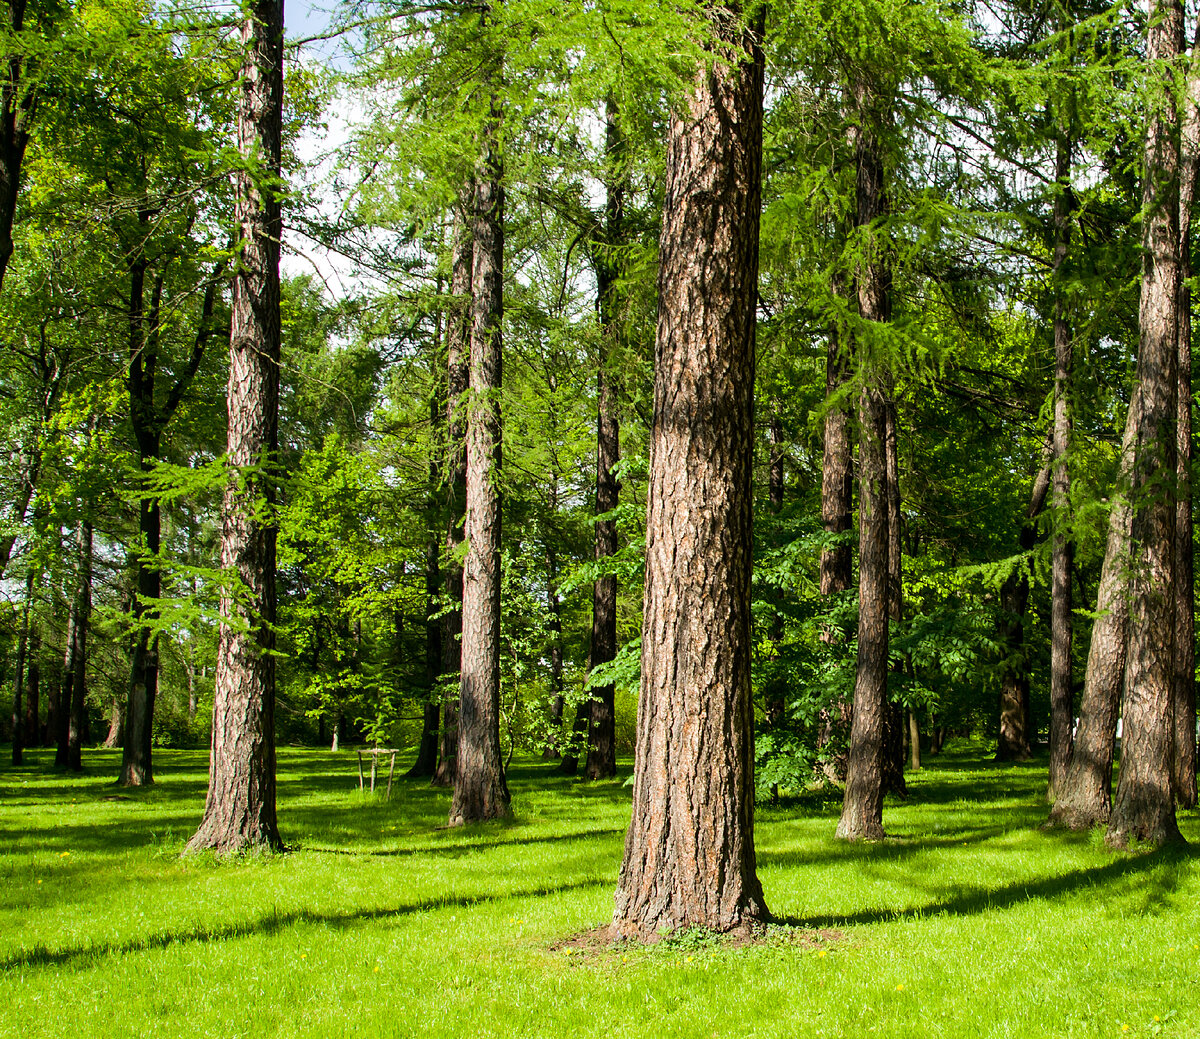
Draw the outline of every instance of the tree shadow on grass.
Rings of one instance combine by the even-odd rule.
[[[569,833],[527,837],[505,840],[491,840],[480,842],[458,842],[447,844],[374,849],[325,847],[300,843],[296,846],[297,851],[358,857],[400,857],[425,854],[442,857],[458,857],[475,852],[486,852],[512,846],[526,846],[572,842],[599,837],[623,836],[626,829],[614,827]]]
[[[447,908],[469,908],[519,899],[544,897],[612,884],[611,877],[593,877],[571,883],[544,886],[498,894],[436,897],[390,907],[364,908],[339,912],[318,912],[302,909],[283,912],[276,910],[254,919],[237,923],[209,926],[201,924],[121,941],[99,942],[53,950],[40,945],[13,953],[0,960],[0,972],[20,968],[55,967],[81,968],[91,961],[105,957],[160,950],[176,944],[206,944],[256,936],[271,936],[297,925],[314,924],[345,928]]]
[[[1162,905],[1179,884],[1181,868],[1200,857],[1200,850],[1189,847],[1170,847],[1139,855],[1122,856],[1097,867],[1079,869],[1051,877],[1018,881],[996,887],[956,885],[948,893],[925,904],[898,910],[894,908],[873,908],[847,914],[812,915],[801,917],[781,917],[781,922],[808,929],[834,928],[891,921],[907,917],[916,918],[945,914],[967,916],[998,909],[1005,909],[1031,900],[1064,897],[1088,888],[1111,888],[1122,881],[1137,878],[1146,911]]]

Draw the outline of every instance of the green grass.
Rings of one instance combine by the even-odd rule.
[[[553,948],[557,942],[608,920],[629,807],[623,780],[588,785],[553,777],[541,762],[517,761],[510,775],[516,821],[453,831],[443,830],[449,794],[402,781],[390,802],[359,795],[353,754],[281,751],[279,816],[291,854],[231,862],[178,858],[202,811],[208,756],[198,752],[157,751],[158,786],[138,793],[115,788],[116,757],[93,751],[82,777],[54,773],[47,753],[32,753],[27,767],[0,772],[0,1035],[161,1036],[722,1036],[1200,1036],[1200,863],[1191,849],[1113,855],[1092,835],[1042,834],[1044,764],[993,766],[963,747],[910,779],[910,801],[884,810],[890,840],[879,846],[850,846],[832,840],[839,805],[817,801],[759,809],[757,835],[761,879],[770,909],[794,926],[839,934],[732,948],[692,935],[647,949],[596,952]],[[1186,837],[1200,843],[1200,820],[1192,812],[1180,818]]]

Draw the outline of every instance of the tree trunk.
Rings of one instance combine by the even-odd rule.
[[[898,626],[903,620],[901,500],[899,483],[897,419],[892,380],[889,379],[886,393],[885,436],[888,512],[888,624]],[[889,696],[885,718],[885,749],[883,779],[884,793],[907,798],[907,788],[904,776],[905,756],[904,752],[905,712],[904,706]],[[901,660],[892,665],[893,673],[903,677],[905,665]]]
[[[605,238],[608,251],[597,267],[601,331],[597,373],[598,407],[597,430],[596,514],[603,515],[618,507],[619,483],[612,471],[619,460],[619,430],[614,389],[611,382],[612,355],[621,340],[619,285],[620,272],[614,256],[624,237],[625,174],[622,167],[625,146],[615,102],[610,98],[606,107],[606,176],[607,196]],[[601,779],[615,776],[615,686],[611,683],[591,688],[586,769],[587,779]],[[613,661],[617,650],[617,581],[614,575],[599,576],[594,584],[589,670]],[[594,556],[598,563],[616,554],[618,545],[615,520],[595,520]]]
[[[1069,524],[1070,498],[1070,475],[1068,459],[1072,430],[1071,392],[1072,340],[1065,293],[1061,280],[1070,242],[1070,182],[1072,143],[1066,131],[1057,134],[1056,157],[1057,194],[1054,207],[1055,245],[1053,259],[1055,286],[1055,314],[1053,323],[1055,354],[1053,442],[1053,513],[1051,627],[1050,716],[1049,736],[1050,754],[1047,797],[1053,803],[1065,780],[1072,751],[1073,706],[1072,681],[1072,596],[1071,575],[1074,547],[1064,530]]]
[[[26,693],[27,703],[36,707],[40,696],[40,679],[41,637],[35,624],[31,623],[29,632],[26,665]],[[48,692],[48,716],[45,730],[37,725],[38,717],[35,712],[33,718],[36,730],[36,738],[28,744],[41,746],[46,744],[52,716],[50,711],[52,696]]]
[[[910,758],[910,766],[912,771],[919,771],[922,766],[920,740],[921,736],[918,718],[915,710],[909,709],[907,713],[908,723]]]
[[[754,843],[753,712],[750,670],[755,338],[761,172],[763,62],[758,29],[745,32],[732,18],[713,27],[727,40],[715,66],[701,71],[683,110],[672,114],[668,134],[650,459],[641,682],[632,815],[615,898],[614,935],[650,940],[662,929],[698,926],[720,931],[747,929],[768,916],[757,874]]]
[[[123,718],[120,700],[114,696],[111,702],[109,716],[108,731],[103,745],[107,749],[115,748],[121,745],[123,741]]]
[[[251,0],[243,27],[243,84],[238,113],[238,145],[249,169],[238,172],[235,213],[240,237],[240,262],[234,275],[228,394],[228,461],[237,476],[226,489],[222,512],[221,566],[236,573],[242,587],[236,599],[229,591],[222,594],[209,787],[204,817],[187,850],[213,849],[219,853],[282,848],[276,821],[275,700],[276,530],[274,514],[277,474],[280,341],[279,255],[282,224],[278,184],[281,172],[283,9],[281,0]]]
[[[14,249],[12,231],[20,184],[21,167],[29,138],[29,123],[35,103],[34,91],[22,86],[23,55],[11,53],[5,57],[5,74],[0,85],[0,288]],[[26,0],[8,0],[8,27],[13,37],[19,36],[24,28]]]
[[[91,613],[92,590],[93,528],[89,520],[84,519],[79,522],[77,541],[79,559],[76,589],[69,632],[70,646],[68,653],[72,675],[66,764],[72,771],[82,771],[82,747],[86,722],[87,639]]]
[[[999,706],[999,735],[995,760],[1000,761],[1029,760],[1032,748],[1030,709],[1029,669],[1025,653],[1024,620],[1029,598],[1028,564],[1023,558],[1005,580],[1000,590],[1001,615],[998,624],[998,636],[1006,655],[1002,667]],[[1034,478],[1030,503],[1019,537],[1020,552],[1025,555],[1032,549],[1037,539],[1036,519],[1044,509],[1052,479],[1052,459],[1053,441],[1051,437],[1046,447],[1046,463]]]
[[[442,674],[448,676],[460,674],[463,588],[463,573],[459,554],[464,535],[463,520],[466,508],[466,471],[465,448],[469,379],[470,300],[472,293],[473,239],[470,226],[460,206],[455,215],[451,281],[451,291],[455,299],[449,310],[446,332],[447,376],[445,480],[447,491],[447,517],[444,572],[445,592],[451,604],[441,618],[442,644]],[[449,694],[443,702],[438,765],[431,782],[433,786],[446,787],[454,784],[458,749],[458,697]]]
[[[1192,808],[1197,804],[1197,764],[1195,658],[1195,626],[1192,464],[1192,419],[1191,292],[1186,283],[1192,274],[1190,224],[1200,168],[1200,25],[1198,21],[1192,52],[1181,139],[1180,226],[1180,263],[1181,269],[1177,364],[1177,507],[1175,545],[1175,643],[1173,693],[1173,786],[1175,798],[1181,807]]]
[[[547,545],[547,590],[550,670],[551,686],[551,710],[549,720],[553,735],[543,751],[543,760],[555,760],[561,756],[557,745],[559,741],[564,700],[563,689],[563,658],[561,608],[558,592],[558,576],[557,555],[552,546]],[[551,499],[551,511],[557,509],[557,473]]]
[[[1140,393],[1136,388],[1129,409],[1122,444],[1118,481],[1112,497],[1105,554],[1097,594],[1096,611],[1072,756],[1065,778],[1049,816],[1048,825],[1083,831],[1108,822],[1111,809],[1111,780],[1114,744],[1127,659],[1129,606],[1131,509],[1129,495],[1140,414]]]
[[[830,534],[840,534],[850,530],[852,523],[853,491],[853,449],[850,412],[844,405],[831,403],[849,377],[849,357],[843,338],[836,327],[831,327],[827,343],[826,370],[826,412],[824,420],[824,435],[821,508],[823,529]],[[834,595],[849,589],[852,579],[852,551],[847,543],[834,548],[823,549],[820,558],[820,591],[822,596]]]
[[[12,715],[13,731],[11,763],[15,766],[23,765],[23,749],[35,739],[37,718],[35,707],[31,726],[29,715],[29,701],[25,699],[26,687],[26,664],[29,647],[32,602],[34,586],[32,569],[26,579],[17,646]]]
[[[1175,495],[1154,474],[1176,472],[1178,308],[1180,292],[1179,235],[1179,144],[1172,132],[1178,125],[1173,89],[1174,66],[1183,50],[1183,10],[1178,0],[1157,0],[1151,4],[1146,54],[1164,92],[1148,119],[1143,194],[1143,258],[1139,326],[1138,383],[1142,400],[1133,471],[1131,541],[1134,546],[1121,770],[1105,840],[1111,846],[1124,847],[1131,838],[1153,845],[1182,840],[1176,821],[1171,776],[1174,738],[1172,725],[1174,592]]]
[[[891,560],[889,513],[892,506],[887,464],[888,406],[884,391],[885,364],[873,335],[861,335],[858,347],[863,380],[859,409],[859,613],[855,687],[844,804],[835,835],[844,839],[883,839],[882,805],[889,708],[887,690]],[[862,124],[856,134],[857,205],[856,224],[865,229],[888,211],[882,155],[874,123],[877,119],[869,87],[856,83],[854,93]],[[891,318],[891,278],[879,241],[875,241],[858,274],[858,311],[864,324],[885,325]]]
[[[503,168],[500,150],[501,112],[499,98],[493,96],[489,117],[482,136],[472,223],[474,246],[470,348],[471,405],[467,419],[467,492],[466,537],[468,548],[463,570],[463,597],[457,763],[449,824],[455,826],[509,815],[510,800],[501,757],[499,731],[501,544],[502,507],[499,488],[502,461],[501,422],[504,220]]]

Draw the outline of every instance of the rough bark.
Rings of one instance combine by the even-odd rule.
[[[897,626],[903,622],[901,498],[899,480],[897,417],[893,387],[889,378],[885,404],[885,452],[888,516],[888,625]],[[885,719],[885,751],[883,767],[883,785],[885,793],[907,798],[907,788],[904,773],[905,710],[902,704],[888,697]],[[905,663],[897,659],[892,665],[893,673],[903,676]]]
[[[470,399],[466,446],[467,482],[466,538],[469,549],[464,562],[458,745],[454,791],[449,817],[452,826],[507,816],[510,802],[500,750],[499,731],[501,543],[502,508],[499,485],[501,466],[501,416],[504,226],[503,170],[500,149],[501,110],[495,97],[482,136],[471,225],[474,244],[470,349]]]
[[[103,746],[107,749],[113,749],[122,744],[123,738],[123,718],[120,700],[115,697],[111,701],[109,713],[108,729]]]
[[[247,168],[237,173],[235,215],[239,231],[240,260],[233,282],[228,399],[228,462],[233,474],[222,504],[221,566],[237,576],[242,588],[223,592],[216,673],[209,786],[204,817],[187,850],[212,849],[220,853],[283,848],[276,822],[275,696],[276,528],[273,514],[277,479],[280,336],[279,258],[282,223],[278,181],[281,175],[283,8],[281,0],[251,0],[243,27],[242,89],[238,109],[238,146]]]
[[[868,232],[868,254],[860,265],[857,280],[858,311],[864,325],[857,346],[863,381],[859,404],[859,612],[855,686],[843,810],[836,831],[837,837],[850,840],[883,838],[882,805],[889,705],[887,696],[889,593],[891,566],[889,512],[891,507],[887,460],[888,403],[884,391],[886,363],[875,340],[877,329],[891,320],[891,280],[881,243]],[[855,136],[857,227],[868,228],[887,212],[888,202],[884,185],[884,167],[870,89],[863,84],[855,84],[855,99],[862,123]]]
[[[441,619],[442,647],[442,675],[455,677],[460,673],[463,583],[460,547],[465,536],[463,523],[466,506],[466,469],[465,448],[469,377],[470,300],[472,292],[473,240],[469,223],[460,206],[455,215],[450,289],[454,300],[449,309],[446,328],[447,381],[446,419],[446,447],[444,459],[447,517],[443,574],[444,588],[449,604]],[[443,702],[437,767],[431,782],[435,787],[450,787],[454,782],[458,743],[458,695],[448,694]]]
[[[1141,396],[1141,415],[1135,447],[1132,490],[1133,578],[1130,601],[1128,659],[1126,663],[1122,763],[1106,836],[1109,846],[1122,847],[1131,839],[1153,845],[1182,840],[1176,821],[1171,776],[1173,750],[1172,709],[1173,694],[1174,554],[1176,503],[1172,479],[1164,486],[1155,474],[1176,474],[1178,307],[1180,291],[1179,237],[1179,146],[1175,131],[1178,125],[1172,85],[1176,63],[1183,50],[1183,10],[1178,0],[1156,0],[1151,4],[1147,43],[1148,61],[1164,92],[1148,118],[1143,185],[1143,255],[1137,378]]]
[[[1052,268],[1055,281],[1055,311],[1053,325],[1055,362],[1053,433],[1053,482],[1052,499],[1054,519],[1051,571],[1051,642],[1048,800],[1053,802],[1064,781],[1072,752],[1073,704],[1072,679],[1072,588],[1071,579],[1074,545],[1064,531],[1069,522],[1070,496],[1069,456],[1072,428],[1071,396],[1072,336],[1062,278],[1070,240],[1070,178],[1072,143],[1065,131],[1058,132],[1056,144],[1056,195],[1053,215],[1055,239]]]
[[[753,711],[750,686],[754,346],[760,200],[763,64],[758,39],[732,19],[716,26],[724,34],[736,33],[713,69],[700,73],[683,109],[672,114],[668,134],[651,441],[641,683],[632,815],[615,897],[614,934],[649,940],[660,930],[696,926],[725,931],[747,928],[768,916],[756,870],[754,842]]]
[[[89,520],[84,519],[79,522],[77,534],[78,569],[68,637],[67,668],[70,672],[69,722],[67,740],[67,767],[76,772],[82,771],[82,746],[85,736],[86,712],[87,639],[91,616],[92,596],[93,527]]]
[[[826,371],[826,395],[827,409],[824,420],[824,435],[821,506],[823,529],[830,534],[840,534],[849,530],[852,523],[853,489],[853,448],[850,411],[842,404],[831,404],[849,377],[849,358],[845,343],[837,328],[832,327],[827,342]],[[837,594],[849,588],[852,580],[852,554],[850,545],[844,544],[834,548],[823,549],[820,559],[820,589],[822,597]]]
[[[1109,517],[1106,547],[1097,594],[1097,602],[1073,751],[1067,772],[1046,824],[1084,831],[1107,823],[1111,812],[1111,781],[1114,745],[1127,659],[1129,606],[1131,509],[1128,495],[1132,474],[1140,411],[1140,393],[1136,391],[1128,412],[1122,444],[1119,472]]]
[[[1030,718],[1029,670],[1025,654],[1024,620],[1029,598],[1029,564],[1023,560],[1017,564],[1001,586],[1000,593],[1001,616],[998,622],[998,635],[1005,653],[1001,676],[998,743],[995,757],[997,761],[1028,760],[1031,755],[1032,736]],[[1038,540],[1036,520],[1045,507],[1053,475],[1051,459],[1053,444],[1052,435],[1046,446],[1046,463],[1035,476],[1029,506],[1019,536],[1020,552],[1026,555]]]
[[[1192,294],[1186,284],[1192,273],[1190,223],[1200,169],[1200,21],[1192,51],[1181,138],[1180,221],[1180,264],[1181,268],[1177,362],[1177,507],[1175,545],[1175,644],[1173,690],[1173,790],[1180,806],[1190,808],[1197,806],[1197,768],[1195,658],[1195,626],[1192,461],[1192,385],[1191,316]]]
[[[605,243],[607,250],[597,268],[599,314],[601,327],[599,356],[597,362],[597,440],[596,515],[603,515],[618,507],[619,484],[612,470],[619,460],[619,430],[614,389],[610,372],[612,356],[620,341],[619,269],[614,256],[624,237],[624,142],[615,101],[610,98],[606,107],[606,204]],[[615,686],[611,683],[591,688],[586,771],[587,779],[609,778],[616,774],[615,745]],[[617,577],[608,575],[599,577],[594,584],[589,670],[612,661],[617,653]],[[618,546],[616,523],[612,519],[595,520],[594,557],[598,563],[616,554]]]
[[[561,723],[564,703],[563,684],[563,658],[561,605],[558,592],[558,567],[557,554],[549,544],[546,551],[547,563],[547,600],[549,615],[550,696],[551,708],[549,719],[552,735],[552,742],[548,743],[543,754],[543,760],[555,760],[562,757],[558,745],[561,735]],[[552,499],[557,508],[557,492]]]
[[[15,668],[13,702],[13,733],[11,763],[15,766],[23,764],[23,751],[25,747],[33,744],[37,738],[36,698],[29,699],[26,684],[26,668],[30,642],[31,615],[34,586],[32,569],[26,578],[24,599],[21,609]],[[33,707],[31,719],[30,714],[31,702]]]
[[[920,741],[921,737],[919,721],[916,712],[910,709],[907,713],[910,757],[910,766],[913,771],[918,771],[922,768],[921,748]]]

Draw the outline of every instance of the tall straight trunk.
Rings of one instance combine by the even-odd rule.
[[[784,465],[783,428],[777,412],[772,414],[769,426],[768,505],[771,515],[779,519],[783,506],[785,474]],[[773,679],[764,690],[767,727],[775,728],[783,725],[786,718],[786,685],[782,679]],[[777,657],[783,642],[784,634],[784,617],[781,610],[773,609],[768,633],[773,655]],[[773,798],[778,796],[777,788],[773,787]]]
[[[2,286],[7,267],[14,250],[12,231],[20,185],[21,169],[29,138],[29,125],[35,104],[33,91],[22,82],[26,58],[17,53],[10,53],[4,59],[5,67],[0,86],[0,288]],[[15,38],[23,31],[27,0],[8,0],[8,28]]]
[[[760,48],[761,22],[749,32],[730,17],[713,25],[724,41],[716,64],[700,72],[682,111],[672,113],[668,133],[650,458],[641,683],[632,815],[615,897],[614,935],[650,940],[661,929],[698,926],[720,931],[747,929],[769,916],[757,874],[754,841],[753,718],[750,657],[756,295],[761,194],[763,56]]]
[[[1107,823],[1111,812],[1111,780],[1115,739],[1127,659],[1129,610],[1131,506],[1129,496],[1140,415],[1140,392],[1136,388],[1129,409],[1122,443],[1117,486],[1113,492],[1105,552],[1097,594],[1096,619],[1093,627],[1077,729],[1070,763],[1046,824],[1084,831]]]
[[[1070,181],[1072,142],[1067,132],[1059,130],[1056,145],[1056,171],[1057,193],[1054,206],[1055,244],[1053,258],[1053,271],[1055,282],[1055,310],[1053,326],[1055,361],[1053,437],[1053,487],[1052,498],[1054,518],[1051,573],[1051,642],[1048,800],[1054,801],[1065,780],[1072,752],[1073,704],[1072,681],[1072,578],[1073,544],[1063,529],[1069,522],[1070,496],[1070,473],[1068,459],[1072,429],[1071,395],[1072,337],[1062,279],[1070,241]]]
[[[886,394],[885,439],[888,515],[888,616],[890,625],[897,626],[903,621],[901,498],[899,480],[897,415],[892,380],[889,379]],[[907,797],[907,789],[904,774],[905,709],[902,704],[889,697],[885,719],[885,748],[883,782],[885,792]],[[892,663],[892,672],[903,677],[905,664],[898,660]]]
[[[35,741],[37,717],[35,708],[31,726],[29,715],[29,701],[26,697],[26,665],[29,647],[32,604],[34,585],[32,569],[25,581],[25,595],[21,610],[17,647],[14,683],[12,723],[13,731],[11,763],[15,766],[23,764],[23,748]]]
[[[455,826],[509,815],[510,802],[499,741],[501,542],[502,505],[499,490],[501,466],[501,415],[504,225],[504,193],[500,137],[502,116],[499,99],[493,96],[489,117],[481,137],[472,222],[474,245],[470,350],[470,407],[467,419],[466,461],[467,465],[466,557],[463,570],[463,597],[457,763],[449,824]]]
[[[1152,0],[1148,25],[1147,58],[1163,93],[1149,115],[1145,151],[1143,198],[1143,255],[1137,378],[1141,395],[1141,416],[1135,448],[1132,491],[1133,581],[1130,600],[1129,653],[1126,665],[1122,764],[1105,840],[1110,846],[1124,847],[1131,838],[1153,845],[1182,840],[1176,821],[1171,776],[1174,739],[1172,720],[1174,664],[1172,630],[1175,621],[1174,562],[1176,499],[1170,482],[1165,489],[1155,474],[1176,472],[1178,306],[1180,294],[1179,233],[1179,164],[1178,123],[1173,88],[1175,65],[1183,51],[1183,12],[1180,0]]]
[[[859,611],[855,690],[843,810],[835,834],[849,840],[883,838],[882,807],[889,707],[887,693],[891,559],[889,514],[891,503],[887,461],[888,407],[885,391],[886,360],[878,354],[877,329],[891,320],[891,277],[879,240],[871,235],[867,258],[861,263],[857,278],[858,311],[865,328],[858,344],[859,364],[864,374],[859,406]],[[888,211],[882,152],[875,124],[874,99],[870,88],[859,82],[853,92],[862,123],[855,136],[857,227],[868,228]]]
[[[223,568],[236,573],[241,585],[238,597],[223,593],[214,692],[214,711],[209,786],[204,817],[187,850],[212,849],[222,854],[255,849],[282,849],[276,818],[275,696],[276,538],[274,511],[277,478],[280,335],[279,259],[282,222],[278,184],[281,176],[283,0],[250,0],[242,32],[243,53],[242,86],[238,114],[238,146],[248,168],[237,173],[235,214],[239,232],[240,260],[233,281],[228,398],[228,461],[237,477],[226,489],[222,512],[221,560]]]
[[[29,703],[36,704],[40,696],[41,674],[41,657],[42,647],[41,636],[35,623],[30,626],[26,664],[26,698]],[[44,727],[37,724],[37,714],[33,715],[37,731],[35,743],[40,746],[46,744],[52,719],[51,710],[54,694],[47,692],[47,720]]]
[[[113,749],[122,744],[123,738],[123,716],[121,708],[121,702],[119,698],[115,697],[111,700],[109,714],[108,729],[103,746],[107,749]]]
[[[597,371],[597,445],[596,512],[599,517],[618,507],[619,483],[612,470],[619,460],[619,428],[614,390],[611,378],[612,355],[622,340],[619,289],[620,272],[615,251],[624,243],[625,143],[615,102],[610,96],[606,106],[606,190],[605,253],[597,267],[601,332]],[[615,686],[611,683],[591,689],[586,774],[590,780],[615,776]],[[605,665],[616,657],[617,581],[614,575],[599,576],[594,584],[589,668]],[[616,522],[611,519],[595,520],[594,557],[598,563],[615,555],[618,547]]]
[[[920,743],[921,737],[919,721],[915,710],[909,709],[907,713],[910,756],[910,766],[913,771],[918,771],[922,768],[921,747]]]
[[[999,698],[999,728],[996,761],[1028,760],[1032,750],[1029,673],[1024,634],[1024,621],[1029,599],[1029,564],[1022,559],[1005,580],[999,593],[1001,613],[998,623],[998,636],[1005,655],[1001,670],[1001,688]],[[1045,463],[1035,476],[1029,506],[1019,534],[1019,547],[1023,556],[1033,548],[1037,540],[1036,518],[1044,511],[1053,476],[1053,439],[1051,434],[1044,449]]]
[[[1200,20],[1192,50],[1181,137],[1180,222],[1180,265],[1181,269],[1177,363],[1177,506],[1175,548],[1175,636],[1173,694],[1173,790],[1178,804],[1189,809],[1197,805],[1197,760],[1195,663],[1195,622],[1192,463],[1192,409],[1191,292],[1186,283],[1192,274],[1190,223],[1200,169]]]
[[[446,403],[446,446],[444,460],[447,517],[443,574],[444,588],[449,604],[441,619],[443,676],[456,676],[460,674],[463,588],[463,574],[459,552],[465,535],[463,521],[466,508],[466,467],[465,448],[469,379],[470,301],[472,294],[473,234],[464,206],[456,208],[453,230],[451,289],[454,300],[449,310],[446,327],[447,398]],[[437,766],[431,782],[433,786],[446,787],[454,784],[458,746],[458,696],[449,692],[443,702]]]
[[[76,772],[82,771],[82,746],[85,737],[86,709],[87,641],[91,615],[92,595],[93,529],[91,521],[84,519],[79,522],[77,534],[78,569],[69,635],[70,644],[68,657],[71,674],[71,689],[67,746],[67,767]]]
[[[549,720],[552,736],[543,753],[543,760],[553,760],[561,756],[558,746],[564,704],[563,681],[563,657],[561,607],[558,590],[558,565],[557,554],[552,547],[547,546],[547,590],[550,671],[551,687],[550,691],[551,707]],[[557,491],[552,496],[553,508],[557,508]]]

